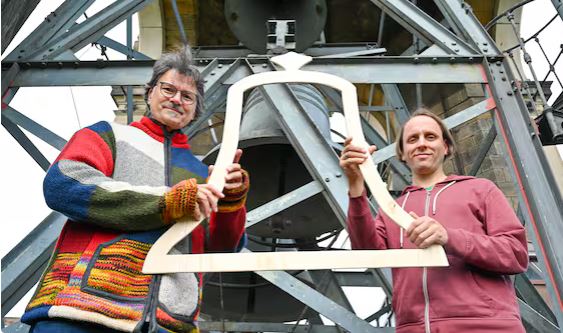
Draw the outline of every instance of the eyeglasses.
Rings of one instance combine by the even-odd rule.
[[[179,90],[173,85],[169,83],[161,81],[159,82],[160,86],[160,91],[162,95],[168,98],[171,98],[175,96]],[[182,91],[184,90],[180,91],[181,101],[183,104],[190,105],[195,104],[193,103],[197,100],[197,96],[194,92],[188,91]]]

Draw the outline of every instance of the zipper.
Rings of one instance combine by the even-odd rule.
[[[149,314],[146,319],[149,322],[148,333],[158,332],[158,327],[156,315],[156,312],[158,300],[157,294],[158,296],[158,290],[160,289],[161,275],[157,275],[156,277],[155,275],[155,287],[150,300],[150,309]]]
[[[160,282],[160,275],[154,275],[153,280],[149,288],[149,292],[147,296],[146,307],[141,322],[146,323],[146,324],[140,326],[140,330],[144,330],[142,329],[146,326],[150,327],[149,328],[149,332],[152,332],[151,327],[153,324],[152,318],[157,316],[153,316],[153,312],[156,313],[156,308],[155,299],[158,297],[155,297],[156,292],[159,288]]]
[[[158,292],[160,285],[161,275],[153,275],[152,287],[149,292],[147,304],[147,310],[143,319],[143,320],[148,326],[148,332],[156,332],[158,329],[158,325],[156,321],[156,315]],[[172,183],[171,166],[172,146],[172,142],[171,138],[173,134],[168,132],[164,126],[162,126],[164,140],[163,144],[164,154],[164,180],[166,186],[170,187]]]
[[[170,133],[164,128],[163,127],[164,141],[164,155],[165,177],[165,185],[170,187],[172,180],[170,163],[171,165],[171,154],[172,156],[171,147],[171,133]]]
[[[425,303],[424,320],[425,326],[425,333],[431,333],[430,326],[429,302],[429,298],[427,282],[427,267],[424,267],[423,270],[422,281],[423,291]],[[424,212],[424,216],[428,216],[429,212],[429,207],[431,194],[431,190],[426,192],[426,196]]]

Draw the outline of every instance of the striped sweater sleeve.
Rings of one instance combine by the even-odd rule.
[[[74,221],[93,224],[109,228],[129,231],[157,229],[169,224],[165,218],[166,204],[165,196],[168,190],[165,186],[156,187],[152,186],[134,186],[128,183],[117,181],[111,178],[114,168],[116,150],[115,137],[110,124],[106,122],[99,122],[76,133],[67,144],[48,171],[44,181],[44,196],[49,207],[64,214]]]

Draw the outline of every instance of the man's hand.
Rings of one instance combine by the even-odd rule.
[[[243,152],[241,149],[237,149],[234,159],[233,164],[232,164],[226,168],[227,173],[225,177],[225,185],[224,189],[227,190],[234,189],[242,186],[243,182],[243,175],[240,163],[239,162]],[[213,171],[214,165],[210,165],[208,171],[210,175]]]
[[[213,186],[209,184],[198,184],[197,198],[197,202],[199,213],[203,215],[204,218],[208,218],[211,214],[211,212],[217,212],[218,208],[217,203],[219,199],[225,196]],[[196,216],[196,219],[202,218],[200,216]]]
[[[426,248],[434,244],[438,244],[444,246],[448,241],[448,234],[446,229],[437,221],[427,216],[419,217],[413,212],[410,213],[415,219],[406,232],[407,236],[411,242],[420,248]]]
[[[370,146],[368,150],[351,144],[352,137],[348,137],[344,142],[344,148],[340,157],[340,166],[343,170],[348,180],[349,186],[349,192],[351,197],[358,197],[364,192],[364,179],[358,166],[367,160],[376,149],[376,146]]]

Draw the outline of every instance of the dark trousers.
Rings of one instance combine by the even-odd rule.
[[[103,326],[91,323],[75,321],[57,319],[55,320],[46,320],[37,322],[31,326],[29,333],[117,333],[122,332]]]

